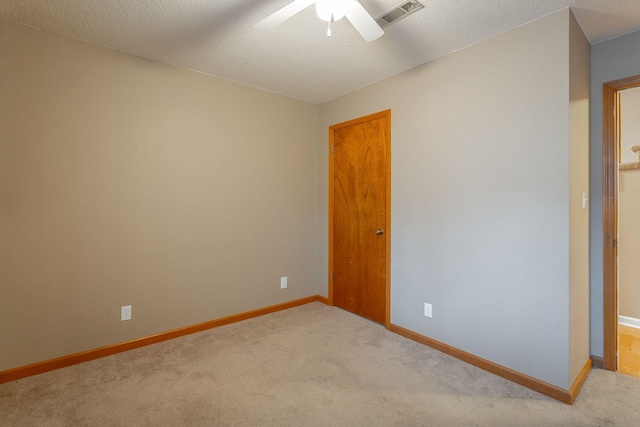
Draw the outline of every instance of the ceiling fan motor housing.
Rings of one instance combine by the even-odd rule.
[[[329,22],[334,22],[340,19],[345,16],[346,11],[351,7],[355,0],[316,0],[316,11],[319,18],[324,21]]]

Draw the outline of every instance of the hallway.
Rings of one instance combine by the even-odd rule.
[[[638,329],[622,325],[619,325],[619,372],[640,378],[640,329]]]

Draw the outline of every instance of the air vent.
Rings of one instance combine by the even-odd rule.
[[[415,0],[410,1],[406,1],[386,12],[377,18],[376,17],[376,21],[380,27],[384,28],[388,26],[392,23],[396,22],[415,12],[416,12],[424,7],[421,3]]]

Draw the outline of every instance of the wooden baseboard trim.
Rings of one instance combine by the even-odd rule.
[[[330,305],[329,302],[329,298],[322,296],[318,295],[318,301],[326,305]]]
[[[595,368],[604,369],[604,359],[601,357],[591,355],[592,366]]]
[[[262,308],[201,323],[149,336],[65,356],[11,369],[0,372],[0,384],[2,384],[42,373],[85,362],[127,351],[217,327],[268,314],[319,301],[323,303],[326,298],[318,295],[313,296]]]
[[[570,392],[571,399],[570,404],[573,404],[578,395],[592,368],[592,360],[588,359],[572,385],[569,392]]]
[[[591,368],[590,359],[581,372],[569,391],[537,379],[490,361],[479,357],[443,343],[432,339],[391,323],[389,330],[402,336],[435,349],[482,369],[545,395],[567,404],[572,404],[574,401]]]

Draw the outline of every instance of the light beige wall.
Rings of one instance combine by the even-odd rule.
[[[0,371],[266,306],[318,294],[318,108],[317,106],[0,20],[0,343]],[[133,320],[120,323],[120,305],[133,304]],[[288,276],[289,289],[279,290],[280,276]]]
[[[321,236],[327,236],[327,126],[383,110],[392,109],[392,202],[391,319],[393,323],[565,389],[569,388],[569,244],[570,165],[569,158],[569,10],[564,10],[322,105],[320,112]],[[327,278],[326,238],[322,240],[320,277]],[[423,302],[433,303],[433,319],[423,317]]]
[[[618,201],[619,231],[618,261],[619,289],[619,315],[640,319],[640,269],[638,268],[640,256],[640,171],[636,170],[621,171],[619,175],[619,197]]]
[[[640,270],[637,263],[640,258],[640,171],[632,170],[619,172],[619,198],[618,202],[619,228],[618,240],[619,244],[618,272],[619,276],[619,315],[640,319]],[[621,92],[621,102],[622,116],[621,125],[623,162],[638,162],[636,155],[629,150],[632,145],[640,145],[640,89],[633,89]]]
[[[569,13],[570,24],[569,29],[569,69],[570,75],[569,112],[569,204],[570,268],[569,272],[570,330],[570,360],[569,383],[573,383],[590,356],[589,341],[589,217],[588,202],[583,206],[583,192],[589,198],[589,110],[590,88],[590,46],[573,14]]]
[[[631,146],[640,145],[640,87],[623,91],[620,93],[621,121],[621,163],[638,162],[638,154],[631,151]]]

